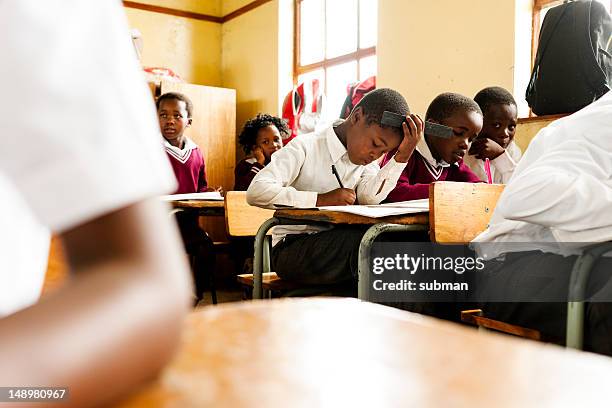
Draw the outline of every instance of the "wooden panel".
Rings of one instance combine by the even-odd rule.
[[[232,190],[234,183],[234,170],[236,162],[236,94],[235,90],[191,84],[162,81],[161,86],[161,93],[174,92],[179,92],[189,97],[194,104],[193,121],[192,126],[186,130],[186,134],[201,148],[205,161],[208,185],[212,187],[223,187],[224,191]],[[210,234],[213,241],[227,241],[224,218],[220,217],[211,218],[200,218],[200,225]]]
[[[51,242],[48,265],[43,286],[42,293],[43,296],[52,292],[63,285],[68,280],[69,270],[62,245],[61,239],[57,236],[53,236]]]
[[[249,205],[246,200],[246,191],[230,191],[226,193],[225,202],[225,216],[227,231],[230,237],[234,237],[255,236],[262,223],[274,216],[274,210],[265,209]]]
[[[498,184],[443,182],[437,182],[430,185],[430,237],[432,242],[445,243],[467,243],[487,228],[497,202],[505,186]]]
[[[568,115],[550,115],[548,116],[525,118],[518,119],[515,135],[515,141],[520,148],[524,152],[535,135],[543,128],[554,121]]]
[[[198,309],[186,320],[178,353],[160,376],[115,405],[122,408],[181,407],[266,407],[271,408],[300,407],[442,407],[465,408],[516,407],[609,407],[609,387],[612,374],[612,360],[606,357],[491,333],[480,333],[471,328],[354,299],[319,299],[283,299],[254,302],[236,302]]]

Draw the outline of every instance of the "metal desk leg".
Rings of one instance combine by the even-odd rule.
[[[571,273],[568,299],[584,299],[589,276],[592,269],[602,255],[608,252],[612,251],[612,242],[607,242],[584,250],[583,254],[579,256],[574,265]],[[568,301],[566,335],[566,346],[572,348],[579,349],[583,349],[584,321],[584,301]]]
[[[361,300],[370,301],[371,276],[370,259],[372,245],[377,237],[383,233],[388,232],[396,232],[427,231],[428,225],[417,224],[401,225],[395,224],[381,223],[372,225],[365,233],[360,243],[358,255],[358,298]]]
[[[267,244],[266,235],[270,228],[276,225],[280,224],[280,219],[274,217],[264,222],[259,228],[255,237],[253,271],[253,299],[263,299],[262,280],[262,276],[264,268],[264,250],[269,251]]]

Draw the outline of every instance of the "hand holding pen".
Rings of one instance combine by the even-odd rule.
[[[356,197],[355,191],[351,189],[345,188],[337,171],[333,164],[331,167],[331,173],[335,176],[340,188],[324,193],[318,194],[316,206],[351,205],[355,203]]]

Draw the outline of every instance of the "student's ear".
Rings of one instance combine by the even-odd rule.
[[[188,120],[186,126],[187,127],[191,126],[192,122],[192,118],[188,118]]]
[[[350,116],[351,120],[351,124],[354,125],[358,123],[364,118],[364,115],[363,108],[360,106],[353,110],[351,115]]]

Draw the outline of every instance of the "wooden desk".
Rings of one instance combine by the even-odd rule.
[[[116,406],[120,408],[190,407],[415,407],[577,407],[610,405],[609,384],[612,374],[612,359],[600,356],[475,330],[435,319],[353,299],[280,299],[219,305],[215,308],[205,307],[191,314],[185,323],[182,342],[178,354],[158,379]]]
[[[275,211],[274,217],[268,220],[261,225],[255,237],[254,263],[253,274],[253,299],[259,299],[263,298],[262,284],[264,268],[264,253],[265,237],[268,231],[276,225],[329,224],[372,225],[365,233],[360,244],[358,252],[358,298],[364,300],[369,300],[371,283],[370,260],[371,247],[378,236],[386,232],[428,231],[429,225],[429,212],[377,218],[373,218],[342,212],[312,209],[286,209]]]
[[[176,201],[168,201],[174,209],[186,210],[190,210],[197,211],[198,215],[213,216],[224,216],[224,201],[218,200],[178,200]]]

